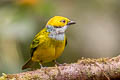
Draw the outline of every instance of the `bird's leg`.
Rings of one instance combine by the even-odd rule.
[[[59,63],[55,60],[52,61],[54,62],[56,67],[59,66],[65,66],[66,64],[67,63],[61,64]]]
[[[60,66],[60,64],[55,60],[52,61],[55,63],[55,66]]]
[[[40,67],[43,68],[43,65],[39,62]]]
[[[55,60],[52,61],[55,63],[55,67],[56,67],[59,73],[57,74],[61,75],[61,69],[57,66],[61,66],[63,64],[60,64]]]

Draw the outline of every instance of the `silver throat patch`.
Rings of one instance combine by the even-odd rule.
[[[54,34],[50,33],[49,36],[51,38],[58,40],[64,40],[64,35],[66,34],[62,33],[64,34]]]
[[[65,34],[65,32],[67,28],[67,26],[61,27],[60,28],[58,27],[56,28],[52,26],[47,26],[48,28],[47,27],[48,30],[46,31],[50,32],[49,37],[57,40],[64,40]]]

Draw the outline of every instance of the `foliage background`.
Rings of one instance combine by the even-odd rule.
[[[3,73],[15,73],[22,72],[21,67],[30,56],[29,51],[29,46],[34,37],[45,25],[50,18],[56,15],[64,16],[69,18],[72,20],[76,21],[77,24],[72,26],[68,29],[66,34],[67,34],[68,43],[66,48],[62,55],[57,61],[61,63],[65,63],[64,62],[68,63],[75,62],[82,57],[98,58],[101,57],[110,57],[114,56],[119,55],[120,51],[120,22],[120,1],[118,0],[0,0],[0,74]]]

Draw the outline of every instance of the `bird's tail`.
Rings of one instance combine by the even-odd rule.
[[[33,68],[31,67],[36,63],[34,62],[33,62],[31,58],[22,66],[22,70],[29,68]]]

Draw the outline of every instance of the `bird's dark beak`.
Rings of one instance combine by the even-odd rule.
[[[75,21],[71,21],[66,24],[69,25],[76,24],[76,22]]]

